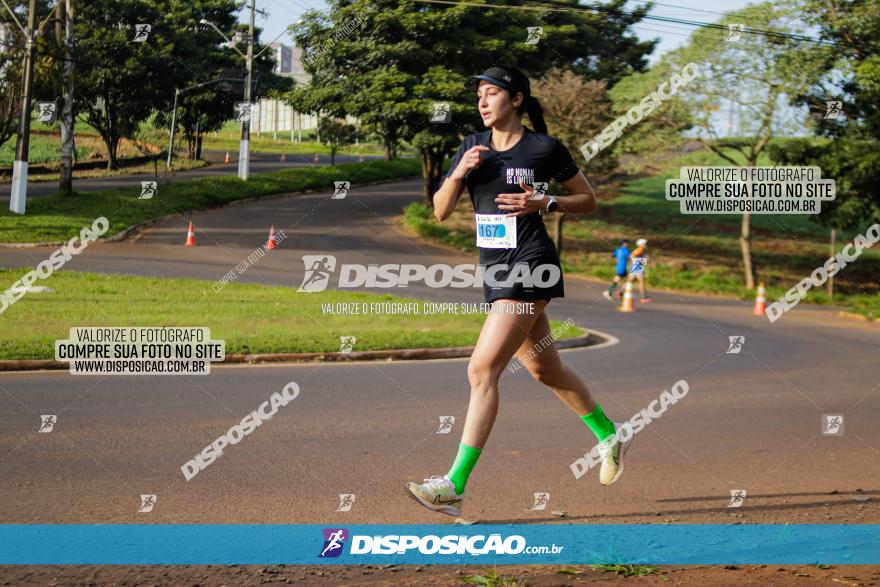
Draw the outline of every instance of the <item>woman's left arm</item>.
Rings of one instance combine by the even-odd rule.
[[[559,196],[555,196],[559,205],[557,211],[561,213],[580,214],[590,215],[596,212],[598,208],[598,204],[596,196],[589,182],[580,170],[576,175],[560,183],[569,195]]]

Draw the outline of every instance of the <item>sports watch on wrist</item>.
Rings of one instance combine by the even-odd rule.
[[[546,212],[553,212],[557,210],[559,206],[557,199],[552,196],[548,196],[548,202],[545,208]]]

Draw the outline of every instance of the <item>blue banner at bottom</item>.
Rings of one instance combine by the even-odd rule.
[[[30,525],[0,524],[0,564],[106,564],[119,565],[150,564],[198,565],[215,564],[641,564],[670,565],[707,564],[880,564],[880,525],[760,525],[720,525],[698,524],[666,525],[436,525],[178,525],[149,524],[79,525]]]

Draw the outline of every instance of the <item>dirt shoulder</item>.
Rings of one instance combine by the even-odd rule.
[[[204,585],[303,585],[448,586],[474,584],[463,580],[469,576],[490,574],[492,570],[477,566],[413,565],[311,566],[274,565],[270,566],[248,565],[214,566],[5,566],[0,569],[1,585]],[[722,587],[746,584],[792,586],[840,585],[855,587],[880,585],[880,566],[831,566],[824,568],[797,565],[719,566],[655,566],[657,573],[643,576],[627,576],[595,570],[585,566],[500,566],[493,569],[502,577],[512,579],[516,582],[486,582],[485,585],[571,586],[590,583],[644,585],[706,585]],[[575,573],[560,571],[567,568]]]

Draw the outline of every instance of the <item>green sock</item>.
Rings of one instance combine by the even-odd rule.
[[[591,412],[580,417],[596,436],[599,441],[603,441],[609,436],[615,434],[616,431],[613,422],[607,418],[599,404],[596,404],[596,408]]]
[[[469,446],[463,443],[460,443],[456,459],[447,475],[454,485],[457,494],[461,495],[464,491],[467,480],[481,453],[481,449]]]

